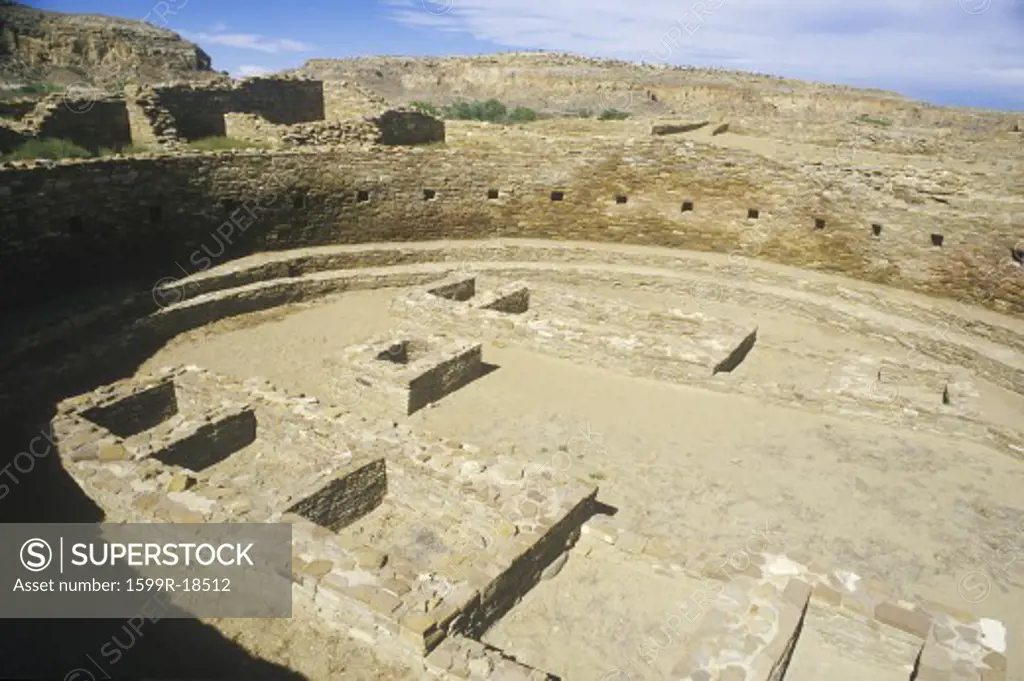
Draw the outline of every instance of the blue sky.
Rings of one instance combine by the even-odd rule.
[[[212,56],[214,68],[241,76],[300,66],[306,59],[382,54],[419,55],[478,54],[504,50],[543,49],[683,65],[719,66],[820,81],[896,90],[915,97],[940,103],[1024,110],[1024,0],[333,0],[38,0],[27,4],[56,11],[97,13],[146,20],[175,31],[198,44]]]

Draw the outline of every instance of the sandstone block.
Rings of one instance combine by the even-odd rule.
[[[913,611],[898,607],[890,602],[880,603],[875,609],[874,614],[875,619],[883,623],[894,627],[923,639],[927,637],[932,625],[931,617],[922,611]]]

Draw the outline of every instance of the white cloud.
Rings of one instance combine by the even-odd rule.
[[[1024,12],[1019,0],[860,0],[854,3],[831,0],[563,0],[386,0],[394,18],[405,24],[447,32],[465,33],[476,39],[515,49],[538,48],[666,63],[719,66],[826,81],[928,89],[986,90],[1024,99],[1019,87],[1024,51],[1021,29]]]
[[[274,72],[274,70],[267,67],[256,65],[241,65],[236,69],[236,74],[243,77],[258,76],[266,75]]]
[[[184,37],[204,45],[218,45],[243,49],[249,49],[274,54],[285,52],[306,52],[316,49],[312,45],[295,40],[284,38],[270,38],[256,34],[228,33],[219,32],[209,33],[205,32],[191,33],[181,32]]]

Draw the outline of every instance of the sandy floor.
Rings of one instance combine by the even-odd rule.
[[[980,615],[1000,618],[1016,633],[1024,623],[1024,464],[982,446],[922,433],[765,403],[753,397],[724,394],[632,376],[519,348],[486,344],[483,357],[499,369],[408,419],[415,430],[534,460],[553,461],[580,477],[601,482],[600,499],[619,509],[618,519],[639,531],[685,538],[698,551],[724,556],[744,546],[751,537],[768,536],[777,552],[794,552],[885,581],[909,595],[939,598]],[[294,309],[220,323],[181,337],[150,360],[148,368],[189,362],[236,377],[262,376],[283,387],[334,402],[336,396],[330,368],[344,347],[394,327],[387,305],[400,291],[386,290],[350,294]],[[644,581],[623,567],[573,559],[554,581],[544,584],[490,634],[512,652],[556,672],[578,671],[568,678],[596,678],[631,655],[630,634],[658,621],[664,588],[686,592],[688,585],[659,585],[659,577]],[[847,353],[878,353],[878,341],[843,335],[774,313],[761,318],[781,331],[774,343],[794,342],[823,352],[841,346]],[[958,596],[958,582],[974,570],[987,577],[990,591],[980,598]],[[788,373],[785,366],[752,363],[745,378],[760,380]],[[592,618],[599,602],[630,631]],[[564,642],[546,651],[536,638],[538,631]],[[1003,403],[1002,419],[1009,419],[1019,403]],[[582,638],[568,633],[576,622],[591,633]],[[656,303],[638,298],[631,304],[642,306]]]

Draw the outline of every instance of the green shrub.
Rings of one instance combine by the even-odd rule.
[[[36,139],[28,140],[16,149],[3,156],[4,161],[42,159],[87,158],[94,156],[92,152],[67,140],[52,138]]]
[[[599,120],[623,120],[630,117],[630,113],[613,108],[609,108],[602,111],[599,117]]]
[[[118,154],[129,156],[154,151],[151,149],[143,145],[128,144],[128,145],[117,149],[109,148],[100,148],[98,156],[112,156]]]
[[[441,117],[453,120],[471,120],[498,123],[524,123],[538,120],[540,116],[535,110],[525,107],[516,107],[510,111],[506,105],[496,99],[487,100],[461,101],[442,107],[439,112]]]
[[[38,82],[40,83],[32,83],[23,85],[16,90],[21,94],[48,94],[61,91],[64,89],[60,86],[52,83]]]
[[[892,121],[884,118],[873,117],[867,114],[863,114],[858,117],[858,121],[864,123],[881,127],[888,127],[892,125]]]
[[[226,136],[214,136],[188,142],[188,146],[193,149],[203,151],[212,151],[236,149],[267,148],[266,144],[259,142],[228,137]]]
[[[470,102],[463,101],[454,103],[443,108],[444,117],[457,120],[470,120],[494,122],[501,122],[507,117],[507,107],[495,98],[484,101],[478,100]]]
[[[418,100],[410,102],[409,106],[421,113],[437,117],[441,116],[441,111],[435,104],[423,101]]]
[[[532,122],[538,120],[539,116],[535,110],[525,107],[517,107],[508,114],[507,119],[509,122],[520,123]]]

